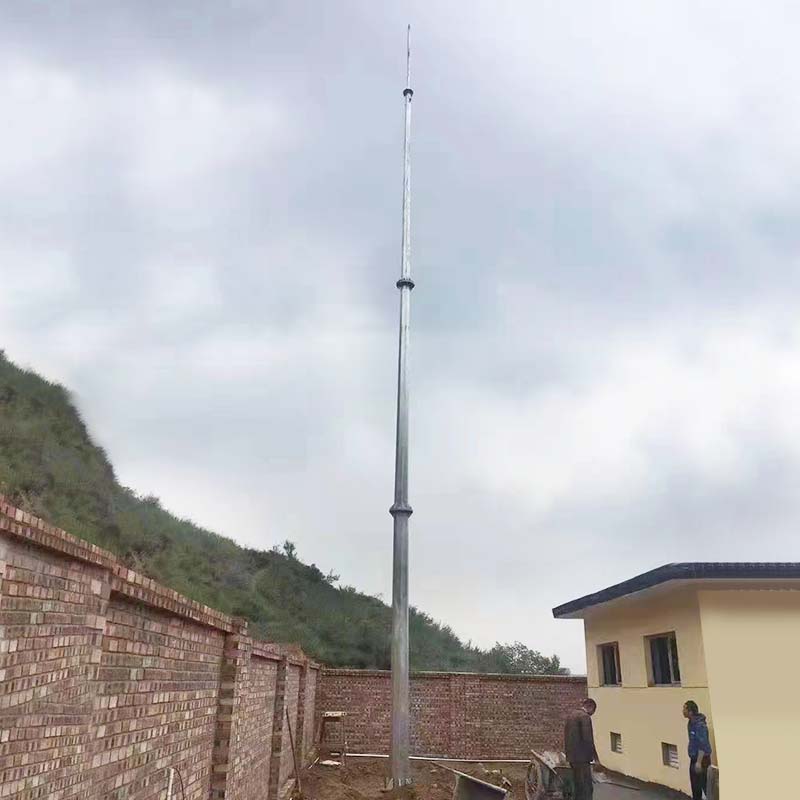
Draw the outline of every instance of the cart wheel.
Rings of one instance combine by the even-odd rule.
[[[537,761],[532,761],[529,765],[526,778],[525,789],[526,800],[543,800],[546,795],[545,783],[541,765]]]

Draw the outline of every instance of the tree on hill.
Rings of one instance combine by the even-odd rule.
[[[512,644],[503,644],[497,643],[486,655],[487,671],[512,674],[534,674],[563,675],[570,674],[568,670],[561,666],[559,657],[555,655],[548,657],[535,650],[530,649],[522,643],[518,641]]]

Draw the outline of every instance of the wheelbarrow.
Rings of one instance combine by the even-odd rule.
[[[532,758],[527,771],[525,787],[526,800],[571,800],[574,796],[574,788],[572,770],[562,754],[546,753],[541,754],[531,750]]]
[[[526,800],[574,800],[574,786],[573,771],[563,754],[548,752],[541,754],[531,750],[532,758],[527,771],[525,787]],[[623,779],[615,779],[602,770],[592,774],[592,783],[600,783],[638,792],[640,788],[636,783]]]

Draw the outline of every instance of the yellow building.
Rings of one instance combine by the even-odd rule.
[[[668,565],[553,609],[555,618],[584,620],[589,693],[599,704],[594,719],[596,745],[600,760],[612,770],[689,793],[686,720],[681,715],[686,700],[695,700],[708,719],[715,763],[720,769],[720,796],[726,800],[758,800],[762,798],[800,798],[800,789],[785,784],[796,764],[800,733],[800,564],[693,563]]]

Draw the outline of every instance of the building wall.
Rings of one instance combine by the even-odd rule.
[[[256,642],[247,636],[247,624],[190,600],[121,565],[112,555],[10,505],[0,495],[0,800],[160,800],[165,796],[170,768],[179,769],[187,800],[276,800],[294,769],[283,722],[287,706],[295,727],[302,712],[313,720],[316,692],[301,691],[299,676],[318,672],[298,647]],[[298,756],[306,752],[305,726],[299,731]]]
[[[583,677],[490,675],[441,673],[416,673],[411,680],[411,726],[412,752],[416,755],[458,758],[527,758],[532,750],[563,749],[563,723],[566,716],[586,695],[586,681]],[[316,711],[345,711],[348,745],[351,752],[387,754],[390,744],[391,694],[390,673],[382,671],[343,670],[322,670]]]
[[[796,689],[800,649],[800,591],[729,591],[711,590],[698,593],[719,756],[721,791],[726,800],[747,800],[754,797],[790,797],[793,761],[797,756],[799,705]]]
[[[713,725],[697,593],[690,588],[657,594],[649,599],[634,597],[592,610],[585,617],[585,628],[589,693],[599,704],[594,720],[596,745],[601,761],[609,767],[622,773],[684,791],[689,789],[686,721],[682,715],[683,704],[690,699],[695,700]],[[681,672],[681,686],[649,686],[645,637],[675,631]],[[600,644],[618,642],[623,686],[617,687],[601,687],[597,648]],[[663,764],[661,742],[677,745],[681,765],[676,769]],[[620,733],[623,741],[623,754],[611,752],[610,732]]]

